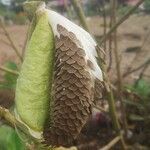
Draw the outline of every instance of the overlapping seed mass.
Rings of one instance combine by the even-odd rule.
[[[55,38],[56,48],[56,55],[54,79],[54,93],[53,100],[54,98],[54,103],[52,107],[52,119],[53,121],[52,126],[49,131],[45,130],[44,135],[45,139],[48,139],[47,143],[53,145],[63,145],[65,146],[71,143],[77,137],[88,118],[91,111],[91,105],[93,101],[93,97],[94,93],[93,88],[93,80],[89,72],[89,67],[85,59],[85,52],[82,48],[80,41],[78,41],[76,37],[73,33],[68,31],[60,25],[58,25],[57,28],[61,36]]]

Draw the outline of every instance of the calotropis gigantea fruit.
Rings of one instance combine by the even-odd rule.
[[[50,25],[49,26],[48,16],[47,12],[40,7],[39,8],[36,12],[35,21],[35,27],[31,35],[30,39],[26,48],[26,51],[24,61],[22,65],[21,70],[19,77],[17,81],[16,92],[15,103],[16,101],[16,115],[20,121],[21,120],[24,123],[30,128],[30,132],[35,136],[38,138],[42,132],[44,127],[45,121],[47,118],[49,110],[50,102],[51,98],[50,97],[51,85],[52,81],[54,52],[54,37],[53,32]]]
[[[31,132],[37,137],[35,133],[42,132],[46,143],[49,145],[66,145],[71,144],[74,139],[76,139],[91,113],[91,107],[94,100],[95,91],[96,91],[95,87],[98,87],[103,80],[102,72],[96,61],[97,53],[96,51],[97,45],[89,33],[59,14],[51,10],[46,9],[44,3],[40,3],[36,10],[34,29],[29,40],[25,57],[17,84],[16,95],[16,112],[19,119],[29,127]],[[51,122],[48,126],[46,120],[50,117]]]

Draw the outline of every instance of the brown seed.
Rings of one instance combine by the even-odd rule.
[[[64,113],[66,114],[63,114],[63,118],[61,119],[67,119],[65,120],[69,119],[68,113]]]
[[[55,94],[55,98],[57,99],[61,98],[62,95],[59,93],[57,94]]]
[[[76,63],[75,63],[71,65],[73,66],[73,67],[78,70],[79,70],[84,68]]]
[[[79,90],[84,94],[89,94],[89,90],[88,90],[85,88],[80,88]]]
[[[65,89],[59,94],[65,95],[69,92]]]
[[[82,110],[83,111],[84,110],[82,105],[80,104],[77,105],[77,106],[80,111]]]
[[[69,84],[67,81],[63,83],[62,86],[64,88],[68,88],[70,86],[70,82]]]
[[[63,88],[61,85],[56,88],[56,92],[61,91]]]
[[[85,101],[87,101],[87,98],[86,97],[82,95],[81,97],[80,95],[80,100]]]
[[[84,78],[91,79],[90,73],[88,72],[84,74]]]
[[[63,44],[60,48],[62,52],[63,51],[64,52],[69,50],[69,47],[68,47],[64,45]]]
[[[78,89],[75,85],[71,84],[73,85],[70,85],[69,89],[72,91],[76,91]]]
[[[72,51],[76,52],[78,49],[76,44],[70,40],[68,43],[63,43],[66,44],[67,44],[71,51]]]
[[[66,40],[66,37],[62,34],[60,34],[60,41],[64,42],[63,43],[63,45]]]
[[[80,96],[84,95],[79,91],[79,89],[75,91],[75,94],[80,97]]]
[[[61,67],[62,67],[64,63],[62,61],[61,63],[59,58],[59,64],[56,66],[56,69],[61,69]]]
[[[73,105],[77,105],[80,104],[80,99],[76,97],[76,99],[71,99]]]
[[[84,50],[80,48],[79,48],[77,52],[77,54],[81,57],[85,57],[86,55]]]
[[[82,116],[81,112],[76,112],[76,117],[80,120],[82,120]]]
[[[85,110],[87,109],[82,109],[82,113],[84,116],[88,116],[90,114]]]
[[[64,126],[65,124],[66,126],[66,120],[65,119],[61,119],[60,122],[60,124]],[[63,126],[63,128],[64,128],[64,127]]]
[[[72,67],[70,67],[67,71],[72,74],[74,74],[77,70]]]
[[[58,128],[54,128],[56,129],[54,130],[57,135],[61,135],[62,131],[62,130]]]
[[[73,32],[69,32],[69,38],[74,41],[75,40],[77,39],[75,34]]]
[[[90,107],[90,105],[88,101],[84,101],[83,104],[84,102],[84,106],[89,107]]]
[[[72,105],[71,107],[72,111],[76,111],[74,112],[78,111],[78,109],[76,105]]]
[[[68,71],[71,67],[69,66],[71,65],[65,64],[64,65],[62,68],[64,70]],[[67,73],[68,73],[69,72],[67,72]]]
[[[65,56],[66,55],[65,52],[61,52],[58,56],[57,58],[59,62],[61,62],[64,55]]]
[[[68,119],[67,121],[67,125],[71,127],[73,127],[73,123],[71,119]]]
[[[67,55],[65,55],[61,58],[62,62],[66,62],[70,57]]]
[[[57,80],[57,84],[62,84],[64,82],[61,78]]]
[[[56,49],[60,48],[63,44],[63,41],[61,40],[54,42],[56,43],[55,46]]]
[[[64,31],[66,31],[67,33],[67,31],[62,25],[58,24],[57,25],[57,29],[59,33],[60,31],[60,33]]]
[[[70,48],[66,53],[66,55],[71,56],[73,56],[75,53],[75,51],[72,51]]]
[[[60,99],[60,100],[64,101],[68,98],[66,96],[62,96]]]
[[[75,73],[75,76],[79,78],[83,78],[82,74],[80,74],[77,70]]]
[[[83,87],[82,83],[78,80],[79,81],[75,82],[75,85],[80,88]]]
[[[91,70],[95,70],[94,65],[90,60],[87,60],[87,64]]]
[[[69,79],[69,83],[71,84],[75,84],[73,83],[77,82],[78,79],[73,76]]]
[[[81,69],[77,71],[84,76],[88,76],[87,75],[89,72],[84,69]]]
[[[77,127],[81,126],[81,121],[77,119],[77,116],[76,119],[74,122],[74,123],[76,126]]]
[[[70,65],[75,63],[76,61],[71,58],[67,60],[66,63]]]
[[[72,99],[76,97],[76,95],[72,92],[70,91],[67,95],[68,98]]]
[[[82,60],[83,61],[77,61],[77,64],[83,67],[84,69],[86,67],[86,63]]]
[[[76,120],[76,115],[73,113],[69,113],[69,118],[74,120],[75,118]]]
[[[71,77],[71,75],[66,72],[67,73],[64,73],[61,77],[64,81],[65,79],[65,81],[70,79]]]
[[[73,104],[71,100],[72,99],[67,99],[66,98],[65,103],[67,106],[72,106]],[[70,112],[66,110],[66,113]],[[69,110],[71,109],[69,108],[68,108]]]

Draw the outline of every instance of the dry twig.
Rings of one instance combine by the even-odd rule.
[[[134,69],[124,73],[123,75],[123,79],[124,78],[133,73],[137,71],[146,66],[147,66],[147,68],[150,63],[150,59],[148,59],[148,60],[143,63],[143,64],[138,67]],[[143,72],[143,71],[142,70],[142,72]]]
[[[119,99],[121,104],[122,116],[123,124],[123,128],[125,132],[125,135],[127,135],[127,128],[126,113],[125,108],[122,97],[122,87],[123,89],[122,83],[122,79],[120,67],[120,63],[118,51],[117,35],[117,30],[118,29],[114,30],[114,51],[116,66],[117,73],[118,85],[118,91]],[[116,14],[117,4],[117,0],[112,0],[112,18],[113,24],[116,24]]]
[[[144,74],[144,73],[147,69],[149,65],[150,61],[150,58],[147,63],[144,64],[146,65],[144,65],[142,70],[140,74],[138,79],[136,80],[135,84],[137,84],[139,80],[141,80]]]
[[[107,23],[106,19],[106,15],[105,4],[105,0],[102,1],[102,5],[103,17],[103,21],[104,25],[103,28],[104,28],[103,32],[103,36],[106,36]],[[106,41],[104,41],[104,50],[106,53],[106,47],[107,49],[106,45]],[[106,55],[105,56],[106,58]],[[104,57],[104,59],[105,59],[105,58]]]
[[[113,26],[108,32],[105,37],[102,38],[100,44],[101,45],[106,39],[107,41],[107,39],[110,35],[110,34],[114,32],[115,29],[116,31],[116,27],[117,28],[127,19],[128,19],[129,16],[141,5],[144,1],[145,0],[140,0],[137,4],[126,13],[117,23],[113,25]]]
[[[109,45],[108,43],[109,47],[108,49],[109,51],[109,60],[107,70],[107,72],[109,72],[111,68],[112,64],[112,43],[113,39],[111,38],[113,38],[112,34],[110,34],[109,39]],[[111,12],[110,18],[109,29],[109,31],[112,27],[113,19],[113,16]],[[110,4],[111,8],[110,8],[112,13],[112,9],[113,9],[112,6],[111,2],[113,1],[110,1]],[[105,41],[106,41],[106,40],[105,39]]]
[[[0,39],[0,41],[9,46],[11,46],[11,44],[6,41],[2,39]]]
[[[118,136],[115,138],[105,146],[104,147],[99,149],[100,150],[108,150],[112,148],[117,142],[120,142],[118,141],[122,139],[120,138],[122,137]]]
[[[7,38],[10,43],[10,44],[14,50],[18,57],[21,61],[22,63],[23,59],[20,53],[19,54],[19,50],[15,44],[13,40],[13,39],[9,33],[6,29],[5,26],[2,21],[0,21],[0,25],[4,32]]]
[[[11,69],[5,68],[7,67],[0,66],[0,70],[10,73],[14,75],[19,75],[19,72],[15,71]]]
[[[141,54],[143,48],[148,40],[150,36],[150,29],[146,34],[144,38],[143,42],[140,48],[140,51],[136,53],[135,57],[134,58],[126,70],[127,71],[123,74],[123,78],[126,77],[132,73],[139,70],[140,69],[144,66],[145,66],[145,64],[150,60],[147,61],[143,64],[136,68],[132,70],[131,71],[132,66],[138,57],[140,53]]]
[[[81,23],[85,30],[89,31],[89,29],[86,21],[86,17],[85,16],[82,8],[79,1],[77,0],[71,0],[71,2],[78,16]]]

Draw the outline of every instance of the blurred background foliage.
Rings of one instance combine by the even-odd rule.
[[[15,90],[16,84],[17,76],[7,72],[5,72],[4,75],[4,81],[2,82],[1,80],[0,85],[0,89],[11,89]],[[9,62],[7,62],[3,65],[9,69],[16,71],[18,71],[18,69],[16,63],[8,61]]]
[[[4,19],[13,23],[13,22],[17,24],[23,24],[27,21],[25,13],[23,12],[22,3],[26,0],[0,0],[0,17]],[[104,6],[106,15],[108,15],[112,12],[110,12],[109,4],[109,0],[81,0],[81,3],[86,16],[103,15],[104,11],[103,13]],[[53,9],[57,10],[59,12],[63,12],[65,15],[66,11],[66,7],[65,3],[67,4],[67,8],[68,6],[71,12],[72,10],[72,17],[75,15],[73,11],[72,7],[69,0],[60,0],[46,0],[48,6]],[[119,5],[118,6],[118,12],[119,14],[123,14],[132,7],[133,7],[133,4],[129,5],[130,1],[131,0],[118,0]],[[142,5],[140,9],[145,12],[148,13],[150,13],[150,2],[149,0],[145,0],[143,5]]]
[[[20,139],[18,135],[14,129],[10,127],[5,125],[1,125],[0,130],[0,149],[3,150],[26,150],[25,143]]]

